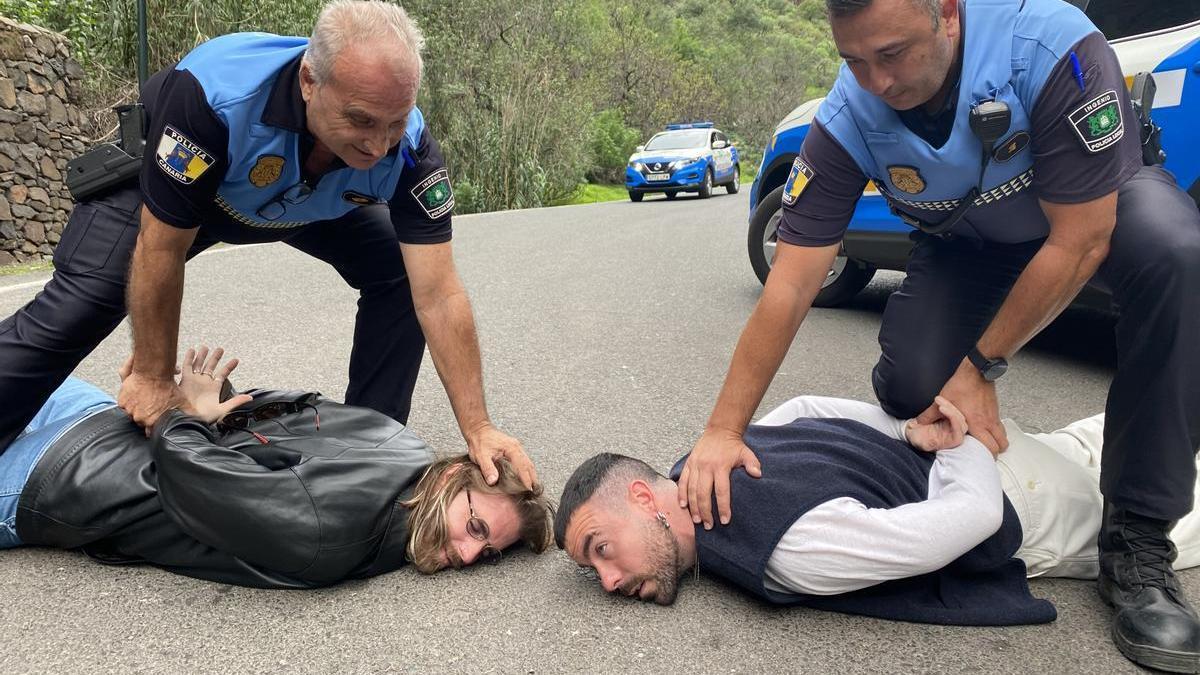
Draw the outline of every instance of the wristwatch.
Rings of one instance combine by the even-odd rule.
[[[1009,365],[1006,359],[1002,358],[989,359],[981,354],[977,347],[973,347],[967,355],[967,357],[970,361],[980,372],[985,381],[990,382],[994,382],[1007,372]]]

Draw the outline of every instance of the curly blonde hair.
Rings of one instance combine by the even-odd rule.
[[[438,460],[429,467],[418,483],[411,498],[400,503],[409,509],[407,557],[422,573],[435,573],[441,565],[441,555],[450,540],[446,514],[449,504],[464,487],[480,493],[507,495],[514,503],[519,521],[519,537],[535,553],[543,553],[553,542],[553,507],[544,496],[540,483],[531,490],[526,488],[511,465],[504,459],[497,463],[500,475],[495,485],[487,485],[480,470],[466,454]]]

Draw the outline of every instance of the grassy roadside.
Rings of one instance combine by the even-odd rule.
[[[43,262],[27,263],[4,266],[0,266],[0,277],[21,275],[29,273],[53,270],[53,263],[49,261],[41,261]]]
[[[586,183],[580,185],[576,194],[568,198],[551,202],[548,206],[576,205],[600,202],[621,201],[628,199],[628,195],[623,185],[619,184],[590,184]],[[743,165],[741,180],[744,187],[748,186],[754,179],[757,168],[757,162],[751,166]]]
[[[600,202],[619,201],[628,199],[628,195],[623,185],[591,184],[582,184],[574,195],[568,198],[552,202],[548,206],[576,205]]]

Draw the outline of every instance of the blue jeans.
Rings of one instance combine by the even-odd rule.
[[[51,396],[36,414],[27,427],[0,456],[0,549],[16,547],[22,544],[16,533],[15,525],[18,503],[22,490],[46,450],[68,429],[96,412],[113,407],[116,401],[94,386],[70,376]]]

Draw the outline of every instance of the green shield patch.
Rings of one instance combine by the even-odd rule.
[[[1112,146],[1124,136],[1123,117],[1120,101],[1115,90],[1109,90],[1081,106],[1068,115],[1068,119],[1086,149],[1092,153],[1098,153]]]
[[[454,206],[453,193],[446,168],[440,168],[430,174],[416,184],[410,192],[413,197],[430,218],[435,220],[443,217],[451,212]]]

